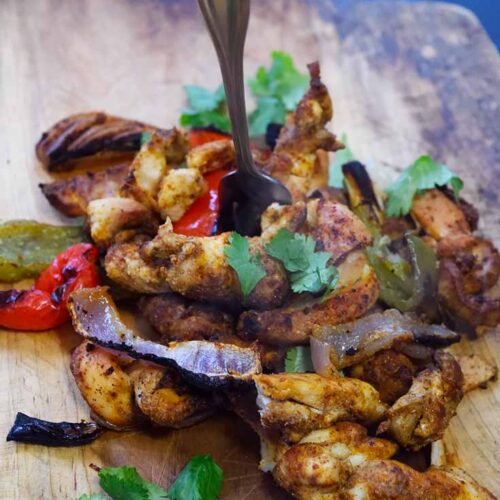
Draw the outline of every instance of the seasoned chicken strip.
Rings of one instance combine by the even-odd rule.
[[[166,280],[165,271],[162,267],[147,263],[141,256],[140,251],[143,241],[133,241],[125,243],[118,243],[110,247],[106,254],[104,265],[108,277],[126,289],[140,293],[148,294],[169,292],[170,288]]]
[[[220,169],[226,168],[235,163],[235,152],[233,143],[231,139],[222,139],[220,140],[211,142],[192,148],[187,155],[186,160],[188,168],[198,170],[202,175]]]
[[[87,208],[88,222],[91,238],[96,245],[106,248],[112,244],[117,234],[123,230],[135,229],[142,234],[147,234],[152,235],[156,234],[159,224],[158,220],[154,214],[141,204],[135,200],[127,198],[111,197],[94,200],[89,203]]]
[[[283,453],[274,470],[273,475],[278,484],[298,499],[309,500],[337,499],[342,492],[343,487],[355,470],[368,461],[379,459],[386,459],[391,457],[397,452],[397,445],[384,439],[369,437],[365,428],[359,424],[348,422],[342,422],[326,429],[313,431]]]
[[[242,305],[259,309],[271,308],[281,305],[289,293],[289,284],[287,275],[281,263],[273,259],[264,252],[261,253],[261,263],[267,275],[258,283],[247,299],[243,299],[240,283],[234,270],[229,266],[224,251],[231,233],[225,233],[212,237],[191,237],[173,233],[169,224],[160,227],[158,234],[152,241],[144,245],[142,254],[148,262],[154,262],[163,267],[166,280],[172,290],[194,300],[210,302],[231,308],[237,308]],[[251,253],[261,251],[260,238],[249,239]]]
[[[300,296],[294,297],[289,304],[281,308],[268,311],[246,311],[240,315],[236,332],[243,338],[250,340],[257,339],[263,343],[275,345],[292,345],[303,344],[307,342],[315,327],[326,324],[336,324],[351,321],[362,316],[376,303],[379,292],[378,282],[374,270],[369,266],[364,252],[353,252],[338,266],[339,278],[336,288],[325,298],[304,298]]]
[[[433,467],[427,471],[422,473],[406,465],[393,460],[374,460],[363,463],[353,474],[346,485],[341,495],[337,497],[328,496],[317,498],[323,500],[332,500],[336,499],[347,500],[444,500],[494,500],[495,498],[488,490],[482,487],[478,483],[462,470],[454,467]]]
[[[443,351],[436,351],[434,356],[435,364],[419,373],[414,380],[408,393],[398,399],[386,414],[387,419],[379,425],[378,433],[388,431],[395,440],[403,446],[413,450],[417,450],[432,442],[442,438],[451,418],[455,415],[457,407],[463,396],[463,376],[459,365],[452,355]]]
[[[175,428],[180,428],[192,425],[206,418],[215,411],[215,405],[213,399],[205,393],[193,389],[186,385],[174,370],[141,362],[130,374],[136,403],[141,412],[151,420],[156,425]]]
[[[126,370],[134,361],[128,356],[114,354],[88,341],[84,341],[73,352],[71,358],[71,370],[80,392],[92,411],[104,423],[120,428],[129,428],[138,424],[140,420],[138,411],[134,403],[132,383]]]
[[[284,127],[281,132],[272,155],[264,169],[267,173],[283,182],[290,191],[294,202],[303,199],[314,190],[327,186],[328,182],[328,159],[326,151],[334,151],[344,146],[324,127],[332,118],[332,103],[327,89],[321,81],[319,63],[309,64],[310,79],[310,88],[299,103],[296,110],[288,116]]]
[[[77,217],[87,215],[87,206],[93,200],[110,197],[114,197],[128,175],[130,163],[122,163],[98,172],[90,172],[67,179],[58,180],[47,184],[39,184],[40,189],[51,205],[60,212],[69,217]]]
[[[386,407],[380,400],[378,392],[370,385],[359,380],[344,377],[326,378],[315,374],[305,373],[283,373],[268,375],[255,375],[253,378],[258,392],[257,403],[260,409],[261,422],[266,427],[277,428],[282,432],[286,439],[292,442],[297,441],[311,430],[325,428],[341,420],[355,420],[365,422],[377,422],[383,417]]]
[[[456,360],[460,366],[463,376],[464,381],[463,390],[464,394],[478,388],[485,388],[488,382],[496,379],[498,375],[498,370],[497,366],[478,355],[473,354],[471,355],[466,355],[456,356]]]

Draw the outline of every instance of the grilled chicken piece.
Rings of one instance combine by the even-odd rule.
[[[470,355],[455,356],[460,367],[464,378],[463,392],[466,393],[478,388],[486,388],[487,382],[492,380],[496,380],[498,373],[498,368],[492,363],[480,356],[475,354]]]
[[[135,200],[127,198],[112,197],[94,200],[90,202],[87,208],[88,222],[91,237],[94,243],[101,247],[107,248],[114,242],[115,238],[120,231],[134,229],[143,234],[155,235],[159,226],[159,222],[156,216],[144,206]]]
[[[489,491],[481,486],[464,471],[454,467],[433,467],[425,472],[419,472],[408,466],[393,460],[373,460],[364,463],[358,467],[345,486],[340,496],[311,497],[317,500],[333,500],[339,498],[343,500],[401,500],[405,499],[418,500],[492,500],[496,499]]]
[[[165,271],[162,267],[147,263],[141,256],[140,250],[145,241],[142,240],[122,243],[118,243],[110,247],[106,254],[104,265],[107,275],[110,279],[128,290],[146,294],[153,294],[169,292],[170,288],[165,278]]]
[[[132,364],[134,360],[126,355],[116,355],[88,341],[84,341],[73,352],[71,358],[71,370],[80,391],[93,413],[104,423],[119,428],[129,428],[138,424],[140,420],[139,415],[134,403],[132,383],[127,370]]]
[[[116,196],[117,191],[123,183],[128,174],[130,163],[122,163],[110,167],[99,172],[90,172],[67,179],[59,180],[50,183],[38,185],[42,192],[52,206],[65,215],[69,217],[77,217],[87,215],[87,206],[92,200]]]
[[[276,307],[283,303],[289,292],[289,284],[287,275],[282,265],[262,251],[261,261],[267,274],[256,286],[247,298],[243,299],[240,283],[234,270],[229,266],[224,251],[231,233],[225,233],[212,237],[191,237],[173,233],[170,225],[166,224],[160,227],[157,237],[143,247],[142,254],[147,260],[163,267],[166,281],[172,290],[191,299],[203,302],[206,301],[230,308],[249,307],[260,309]],[[252,254],[261,251],[261,242],[259,238],[251,238],[249,241]]]
[[[334,499],[340,498],[344,485],[355,471],[364,464],[372,460],[391,458],[397,452],[397,445],[384,439],[369,437],[365,428],[359,424],[348,422],[342,422],[326,429],[313,431],[283,453],[274,468],[273,475],[278,484],[296,498],[305,500]]]
[[[349,376],[355,378],[362,380],[370,384],[379,391],[381,401],[390,405],[409,391],[418,367],[403,353],[390,349],[378,352],[374,355],[361,363],[353,366],[349,371]]]
[[[303,373],[283,373],[281,374],[257,375],[253,377],[258,393],[257,401],[260,411],[261,421],[264,427],[276,428],[281,431],[287,441],[296,442],[311,430],[326,428],[339,421],[346,420],[355,420],[365,422],[375,422],[380,421],[387,407],[380,401],[378,392],[370,385],[359,380],[344,377],[326,378],[315,374]]]
[[[299,201],[289,205],[281,205],[277,203],[271,204],[263,213],[261,217],[261,239],[267,243],[277,234],[280,229],[286,229],[293,233],[299,232],[305,227],[307,220],[307,204],[303,201]]]
[[[136,404],[140,411],[156,425],[175,428],[180,428],[192,425],[206,418],[215,411],[214,401],[211,397],[186,385],[175,370],[144,363],[140,363],[130,374]]]
[[[146,422],[146,418],[157,425],[177,428],[191,425],[213,413],[214,403],[208,396],[188,387],[173,370],[136,361],[125,355],[110,352],[86,340],[73,351],[71,362],[71,370],[82,395],[89,405],[94,415],[105,425],[124,430]]]
[[[162,131],[159,128],[139,122],[113,116],[100,112],[90,112],[70,116],[58,122],[42,135],[36,146],[36,153],[37,157],[49,171],[63,171],[72,169],[73,160],[96,155],[108,157],[130,152],[137,152],[140,148],[141,137],[144,132]]]
[[[162,181],[174,164],[182,162],[187,154],[188,144],[184,132],[175,128],[170,131],[154,133],[149,141],[142,146],[131,165],[129,174],[121,188],[120,194],[125,197],[132,197],[150,209],[158,211],[157,198]]]
[[[234,333],[234,317],[211,305],[193,302],[183,297],[173,294],[163,294],[140,298],[139,306],[140,311],[156,331],[160,332],[162,342],[197,340],[210,340],[220,342],[228,342],[235,338],[239,340]]]
[[[231,139],[224,139],[216,141],[210,142],[192,148],[187,155],[186,160],[188,168],[197,170],[203,175],[213,171],[226,168],[235,163],[235,152],[233,143]]]
[[[473,213],[471,217],[471,207],[463,202],[457,203],[448,197],[444,192],[435,189],[428,191],[414,200],[412,210],[413,216],[436,242],[439,264],[438,295],[440,302],[450,318],[459,326],[467,325],[479,334],[486,327],[494,327],[500,323],[500,255],[491,242],[473,235],[472,229],[478,221]]]
[[[432,442],[442,438],[451,418],[455,415],[457,407],[463,396],[463,376],[459,365],[452,355],[438,349],[434,356],[435,364],[418,373],[407,393],[396,401],[386,414],[386,420],[379,425],[378,433],[387,432],[399,443],[407,449],[417,450]]]
[[[375,303],[378,297],[379,289],[375,273],[369,265],[363,252],[353,252],[338,266],[339,276],[337,286],[327,297],[319,298],[297,296],[291,299],[290,303],[281,308],[267,311],[258,311],[252,310],[243,312],[240,316],[237,328],[238,335],[248,340],[256,339],[265,344],[278,345],[294,345],[303,344],[307,342],[315,327],[327,324],[329,325],[351,321],[364,315]]]
[[[310,192],[328,185],[328,160],[327,151],[334,151],[344,147],[324,126],[332,119],[332,103],[326,87],[321,81],[319,64],[316,62],[308,66],[310,74],[310,88],[299,103],[295,111],[289,115],[277,141],[274,151],[264,168],[265,172],[283,182],[290,191],[294,201],[303,200]]]

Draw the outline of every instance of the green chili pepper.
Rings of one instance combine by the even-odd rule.
[[[390,251],[387,244],[390,240],[386,237],[380,238],[374,246],[367,249],[368,258],[376,273],[380,284],[380,297],[383,302],[404,312],[419,310],[423,310],[431,318],[435,312],[435,299],[437,287],[437,258],[432,248],[425,244],[423,240],[413,235],[406,235],[405,239],[410,256],[410,262],[399,255]]]
[[[74,244],[85,240],[81,226],[56,226],[25,220],[20,221],[10,221],[0,225],[0,282],[14,282],[26,278],[33,278],[39,275],[53,260],[61,251]]]

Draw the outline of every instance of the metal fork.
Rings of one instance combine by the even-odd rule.
[[[260,215],[272,203],[291,204],[291,196],[287,188],[280,182],[262,173],[256,168],[251,153],[248,132],[245,103],[243,69],[243,52],[250,11],[250,0],[197,0],[209,31],[218,56],[227,102],[236,154],[237,170],[227,175],[222,179],[219,190],[220,209],[217,230],[222,231],[234,230],[243,235],[257,235],[260,231]]]

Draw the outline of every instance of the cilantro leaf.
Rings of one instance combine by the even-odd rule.
[[[188,101],[189,107],[183,109],[180,119],[181,126],[202,127],[212,125],[225,132],[229,132],[231,128],[227,112],[225,95],[223,86],[221,85],[213,92],[205,88],[194,85],[186,85],[184,88]]]
[[[254,136],[265,133],[269,123],[277,123],[281,124],[284,123],[286,112],[285,107],[281,100],[272,96],[267,97],[261,97],[257,99],[257,108],[248,116],[250,136]]]
[[[313,293],[317,293],[323,290],[327,293],[335,288],[338,278],[338,272],[336,268],[328,264],[331,254],[327,252],[315,252],[316,243],[313,237],[300,234],[293,234],[286,229],[282,228],[278,232],[266,246],[266,252],[271,256],[281,261],[286,269],[290,274],[291,285],[292,291],[299,293],[306,292]]]
[[[342,171],[342,166],[347,163],[356,159],[348,145],[347,140],[346,134],[341,134],[341,142],[345,145],[344,149],[336,151],[334,154],[333,159],[329,167],[329,186],[339,188],[343,188],[344,183],[344,179]]]
[[[431,189],[437,186],[443,186],[450,184],[457,198],[463,186],[463,181],[450,170],[447,166],[437,163],[429,156],[421,156],[416,161],[406,168],[395,182],[387,189],[388,199],[386,210],[387,215],[392,216],[398,216],[405,215],[410,212],[414,196],[419,192],[424,190]]]
[[[213,460],[209,455],[200,455],[192,458],[186,465],[180,473],[175,481],[168,491],[168,500],[216,500],[218,497],[222,488],[223,476],[223,471]]]
[[[272,51],[272,63],[269,70],[262,66],[258,68],[254,79],[247,81],[253,93],[257,98],[257,108],[249,115],[250,129],[251,136],[265,133],[268,123],[284,123],[286,112],[293,111],[302,97],[308,85],[308,76],[297,70],[290,55],[280,51]]]
[[[247,298],[257,284],[266,274],[266,273],[260,261],[260,257],[252,255],[250,253],[248,240],[234,231],[229,238],[229,245],[224,248],[224,252],[228,260],[229,265],[234,269],[238,276],[241,288],[244,298]]]
[[[167,499],[167,492],[158,485],[145,480],[140,476],[135,467],[110,467],[99,470],[100,486],[113,500],[162,500]]]
[[[146,131],[141,134],[140,143],[141,147],[145,144],[150,140],[152,136],[151,132]]]
[[[299,346],[288,349],[285,360],[285,372],[314,372],[314,369],[311,356],[311,351],[309,346]]]

